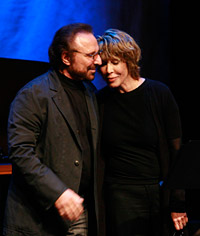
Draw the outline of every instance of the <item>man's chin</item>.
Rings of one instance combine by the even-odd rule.
[[[92,80],[90,81],[94,80],[95,76],[95,71],[94,73],[90,73],[88,74],[86,79],[88,80]]]

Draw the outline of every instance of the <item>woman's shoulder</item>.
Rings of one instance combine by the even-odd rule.
[[[152,90],[158,94],[172,93],[171,92],[169,86],[163,82],[160,81],[147,78],[146,79],[146,83],[147,81],[148,88]]]
[[[160,88],[163,89],[161,88],[165,89],[169,88],[167,84],[163,82],[160,81],[147,78],[146,79],[147,83],[151,86],[156,88]]]
[[[106,100],[104,99],[108,98],[108,96],[110,96],[112,92],[112,90],[113,89],[109,88],[109,86],[106,86],[102,88],[101,89],[96,91],[96,95],[98,100],[101,101]]]

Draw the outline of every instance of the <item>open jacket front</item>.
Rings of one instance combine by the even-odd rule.
[[[61,220],[53,206],[57,198],[69,187],[78,193],[80,183],[82,168],[82,149],[74,117],[73,111],[67,96],[55,72],[50,70],[45,74],[28,83],[18,93],[11,106],[8,123],[8,135],[9,157],[13,165],[13,173],[9,190],[6,209],[4,231],[9,235],[30,235],[45,236],[56,235],[63,236],[68,223]],[[86,88],[85,92],[85,96],[91,123],[91,134],[92,134],[94,173],[96,173],[96,150],[98,138],[98,118],[97,107],[92,84],[83,82]],[[96,175],[94,180],[95,198],[95,204],[97,208],[96,195]],[[96,215],[98,213],[96,207]]]

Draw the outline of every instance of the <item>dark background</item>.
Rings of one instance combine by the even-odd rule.
[[[199,25],[198,1],[192,1],[148,0],[117,0],[115,1],[107,1],[107,6],[108,22],[109,28],[117,28],[125,31],[135,38],[142,50],[141,71],[141,76],[152,79],[161,81],[165,83],[169,86],[173,93],[180,109],[183,132],[183,144],[190,140],[198,140],[200,135],[200,127],[199,122],[200,118],[199,105],[200,98],[199,83],[199,49],[199,32]],[[19,89],[26,83],[42,73],[47,71],[49,67],[48,62],[4,58],[0,58],[1,83],[0,90],[0,145],[4,155],[7,155],[7,121],[10,104]],[[197,203],[199,198],[199,189],[187,191],[188,206],[191,219],[195,218],[199,219],[199,207]],[[2,220],[2,216],[9,178],[9,176],[1,176],[0,183],[0,224]],[[93,81],[99,90],[104,85],[99,82],[101,79],[97,74],[97,80]]]
[[[183,143],[191,139],[199,139],[199,122],[200,114],[198,111],[198,106],[200,94],[199,90],[198,67],[199,69],[198,60],[198,30],[197,30],[199,14],[197,4],[179,1],[161,0],[156,0],[152,1],[148,0],[115,0],[114,12],[109,4],[114,4],[114,1],[108,1],[107,11],[110,28],[117,28],[125,31],[135,38],[142,50],[141,71],[141,76],[164,82],[170,87],[175,97],[180,109],[183,132]],[[0,92],[0,146],[7,155],[7,138],[6,133],[8,112],[10,104],[19,89],[26,83],[38,75],[46,71],[49,67],[47,62],[4,58],[0,58],[1,81]],[[94,83],[99,90],[103,85],[98,73]]]

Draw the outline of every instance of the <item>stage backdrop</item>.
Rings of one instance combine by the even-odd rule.
[[[102,33],[104,29],[108,27],[107,23],[107,19],[105,16],[107,7],[106,0],[97,1],[95,0],[42,0],[0,0],[0,43],[1,47],[0,52],[0,57],[28,60],[44,61],[48,62],[48,47],[56,30],[64,25],[69,23],[80,22],[89,23],[93,25],[95,32]]]
[[[8,111],[11,102],[19,88],[36,76],[48,69],[48,48],[55,33],[62,26],[70,23],[79,22],[87,23],[92,25],[94,30],[95,35],[101,35],[107,28],[116,28],[123,30],[132,35],[141,48],[142,54],[142,59],[140,63],[141,71],[141,76],[161,81],[169,85],[172,90],[180,108],[183,126],[183,134],[186,139],[192,138],[198,139],[200,133],[197,124],[200,118],[191,105],[196,101],[199,95],[198,86],[194,86],[193,83],[184,83],[189,78],[196,78],[196,71],[198,67],[193,66],[194,60],[189,61],[192,57],[188,55],[191,51],[191,47],[195,48],[194,37],[192,37],[191,26],[195,21],[197,14],[193,14],[194,10],[199,7],[185,3],[185,7],[183,8],[183,2],[168,0],[69,0],[0,0],[0,62],[1,78],[2,83],[0,87],[0,107],[1,111],[0,128],[0,144],[7,153],[6,142],[6,131]],[[102,88],[105,84],[98,74],[93,82],[98,89]],[[187,9],[190,19],[186,16],[182,9]],[[187,45],[183,47],[181,42],[187,42]],[[189,22],[190,27],[184,27]]]
[[[169,48],[170,44],[169,40],[170,4],[170,0],[117,0],[41,0],[0,0],[0,57],[4,58],[28,60],[35,61],[48,62],[48,49],[54,34],[60,27],[69,23],[80,22],[88,23],[93,26],[95,35],[102,34],[107,28],[118,28],[127,32],[133,36],[137,43],[141,46],[143,58],[142,71],[143,74],[154,79],[169,81]],[[159,72],[162,71],[162,76]]]

